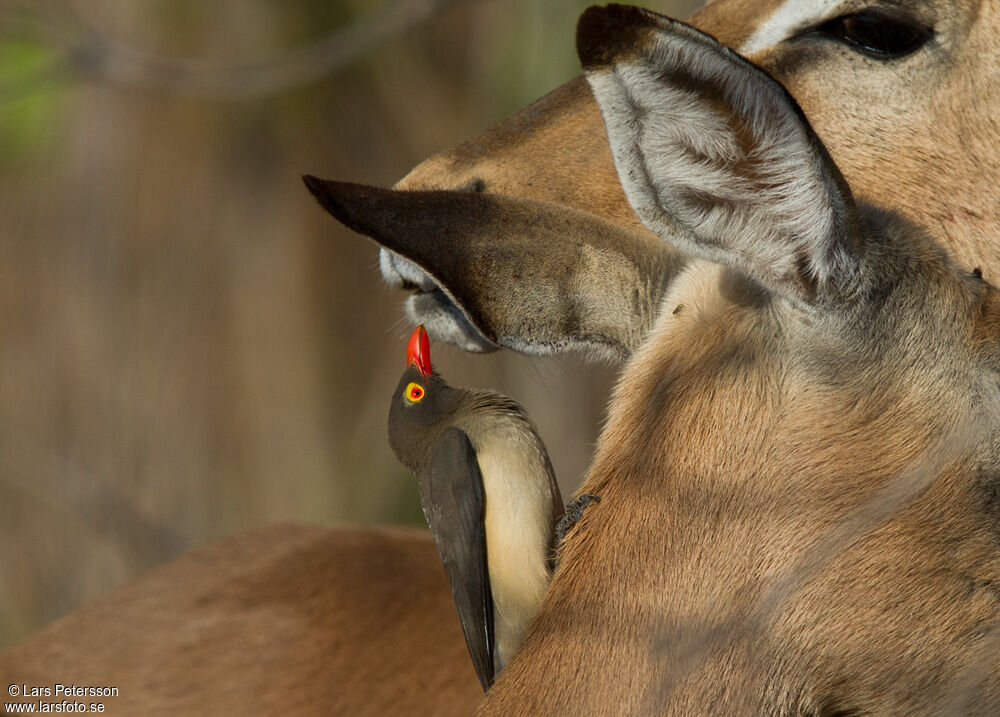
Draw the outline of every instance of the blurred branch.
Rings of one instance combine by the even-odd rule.
[[[439,11],[463,0],[387,0],[383,4],[347,27],[339,28],[312,44],[273,58],[231,63],[205,61],[149,54],[113,40],[78,16],[62,2],[59,14],[19,2],[0,2],[0,34],[10,36],[31,35],[46,42],[56,43],[63,48],[59,63],[44,72],[0,88],[0,102],[19,96],[31,82],[43,82],[67,74],[95,78],[120,86],[177,95],[219,99],[240,99],[274,94],[314,82],[345,67],[382,42],[424,21]]]

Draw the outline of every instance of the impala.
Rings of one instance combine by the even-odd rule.
[[[629,354],[584,489],[604,500],[568,538],[560,567],[524,644],[488,694],[480,714],[648,713],[688,714],[995,714],[1000,707],[1000,368],[1000,294],[977,273],[962,269],[925,233],[902,215],[856,200],[846,179],[793,100],[773,78],[709,37],[685,25],[631,7],[592,8],[581,20],[577,45],[603,115],[623,191],[643,225],[663,241],[655,262],[640,262],[624,251],[600,262],[609,249],[597,230],[580,239],[581,224],[604,225],[566,209],[562,223],[547,217],[519,223],[523,202],[442,192],[398,193],[330,182],[323,204],[339,218],[428,270],[466,322],[502,344],[510,323],[533,326],[536,350],[553,346],[553,337]],[[449,229],[465,239],[444,257],[429,248],[424,211],[454,207]],[[547,248],[531,272],[494,236],[531,230]],[[597,267],[581,276],[564,268],[565,256],[581,256]],[[497,297],[506,302],[506,328],[494,329]],[[588,306],[621,313],[616,324]],[[647,314],[628,309],[652,301]]]
[[[1000,291],[955,264],[926,233],[897,214],[857,202],[836,165],[784,89],[762,71],[688,26],[640,10],[613,6],[587,11],[580,21],[577,47],[600,105],[625,193],[645,225],[691,259],[666,292],[658,319],[622,373],[584,490],[602,495],[601,510],[585,514],[581,533],[572,538],[527,640],[489,694],[479,714],[649,713],[679,715],[997,714],[1000,703]]]
[[[843,176],[858,200],[896,211],[885,219],[843,197],[849,215],[884,229],[895,259],[920,268],[899,292],[937,287],[927,305],[910,306],[903,323],[878,323],[884,343],[844,342],[844,333],[866,333],[863,310],[831,299],[820,315],[796,292],[814,285],[791,272],[779,282],[751,252],[724,271],[702,257],[724,261],[675,226],[649,225],[648,204],[631,207],[617,175],[600,111],[584,79],[576,79],[480,136],[417,167],[397,188],[433,194],[331,186],[330,207],[387,247],[381,266],[388,282],[414,290],[409,311],[438,337],[472,350],[506,347],[532,354],[584,348],[628,363],[587,486],[610,496],[572,534],[548,600],[522,653],[501,676],[484,709],[500,711],[516,704],[671,708],[710,700],[713,665],[731,664],[732,705],[796,706],[830,715],[906,703],[908,683],[885,653],[915,624],[927,638],[956,635],[980,604],[984,620],[957,654],[939,640],[920,655],[919,675],[927,678],[920,705],[993,699],[988,637],[996,597],[990,570],[989,484],[950,466],[988,440],[963,429],[971,406],[948,403],[987,373],[970,356],[995,344],[994,292],[957,273],[906,220],[927,228],[964,268],[982,267],[988,279],[999,264],[996,89],[1000,76],[996,3],[758,2],[718,0],[694,16],[691,23],[746,55],[790,90],[834,161],[822,160],[831,176]],[[340,531],[287,526],[238,537],[201,549],[62,620],[0,656],[0,678],[117,681],[128,713],[186,713],[468,712],[481,694],[454,616],[444,575],[427,534],[396,530]],[[856,592],[833,589],[901,576],[913,587],[906,599],[938,601],[949,584],[959,607],[938,633],[919,621],[872,630],[886,594],[858,606]],[[888,506],[902,506],[909,491],[893,491],[901,465],[903,475],[945,475],[900,514],[852,543],[842,525],[870,525],[864,499],[884,488]],[[735,468],[730,483],[717,486],[746,509],[728,516],[687,490],[683,478],[722,464]],[[889,377],[899,396],[865,383],[870,399],[855,395],[856,377],[819,359],[848,349],[864,359],[858,373]],[[923,337],[897,370],[923,380],[917,393],[874,359],[911,344],[898,338],[904,324]],[[789,478],[777,438],[803,449],[820,434],[830,441]],[[926,412],[945,350],[968,372]],[[766,436],[749,398],[793,396],[786,415],[766,404],[777,431]],[[922,456],[940,433],[946,460],[929,472]],[[823,484],[816,475],[826,458],[841,460],[841,480]],[[862,251],[857,265],[882,268],[875,284],[900,272]],[[579,678],[539,686],[544,664]],[[684,581],[694,562],[710,576],[734,568],[728,579]],[[955,556],[911,550],[920,542],[955,545]],[[830,620],[845,605],[860,613],[846,630]],[[846,442],[864,418],[880,438]],[[798,322],[790,336],[767,337],[786,314]],[[638,58],[649,48],[635,33],[624,35]],[[834,327],[807,342],[809,320]],[[760,695],[758,676],[769,665],[771,694]],[[609,73],[610,62],[592,64],[592,77]],[[732,584],[747,587],[706,606]],[[788,378],[780,396],[767,376]],[[667,548],[689,561],[665,563]],[[950,576],[922,583],[938,567]],[[711,389],[700,405],[693,386]],[[969,310],[982,295],[982,319]],[[866,546],[885,548],[883,564]],[[621,679],[625,663],[640,668]],[[959,673],[973,689],[956,688]]]

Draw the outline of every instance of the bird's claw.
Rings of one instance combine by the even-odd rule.
[[[594,494],[582,494],[572,500],[566,505],[566,509],[564,515],[557,524],[555,530],[555,545],[557,549],[560,547],[566,534],[583,516],[585,508],[592,502],[601,503],[601,498]]]

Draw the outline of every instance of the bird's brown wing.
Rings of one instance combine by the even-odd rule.
[[[450,583],[452,594],[471,657],[484,690],[492,683],[494,676],[493,649],[494,645],[493,602],[488,571],[485,534],[485,499],[482,478],[474,450],[467,435],[459,429],[453,427],[444,431],[435,447],[427,476],[418,480],[423,510]]]

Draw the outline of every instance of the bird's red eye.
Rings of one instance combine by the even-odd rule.
[[[407,400],[414,403],[421,401],[424,397],[425,393],[423,387],[416,383],[410,382],[406,388],[404,394]]]

